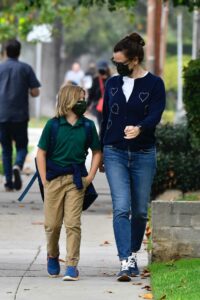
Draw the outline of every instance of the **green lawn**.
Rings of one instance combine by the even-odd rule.
[[[200,300],[200,259],[182,259],[174,262],[164,263],[154,263],[150,265],[151,277],[151,284],[154,296],[154,300],[159,300],[163,299],[170,300]]]

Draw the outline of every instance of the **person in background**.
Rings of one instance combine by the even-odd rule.
[[[40,84],[31,66],[23,62],[19,61],[19,59],[21,49],[21,45],[19,41],[15,39],[6,42],[3,46],[3,54],[5,61],[0,64],[0,141],[2,148],[2,154],[3,166],[5,177],[5,187],[6,191],[20,190],[22,186],[21,173],[27,153],[28,141],[28,133],[29,107],[29,95],[36,98],[39,94],[39,90]],[[12,164],[13,141],[15,142],[16,152],[16,158],[13,166]]]
[[[90,63],[89,64],[87,71],[85,72],[84,83],[84,89],[86,89],[88,91],[92,86],[92,84],[93,80],[97,73],[96,66],[96,64],[92,62]]]
[[[105,61],[101,61],[97,63],[97,69],[98,73],[96,77],[93,80],[91,89],[89,89],[88,94],[88,100],[87,105],[89,109],[92,113],[97,119],[98,124],[100,128],[100,126],[102,118],[103,100],[104,92],[105,88],[105,84],[108,79],[111,75],[110,69],[108,63]]]
[[[104,165],[107,178],[110,187],[113,206],[113,225],[118,254],[121,264],[120,272],[117,277],[118,281],[130,281],[132,276],[139,276],[139,270],[137,264],[137,253],[141,248],[147,220],[148,204],[150,197],[151,187],[156,168],[155,127],[160,122],[165,106],[165,88],[162,79],[145,70],[142,64],[144,56],[144,51],[143,47],[145,43],[142,37],[136,33],[132,33],[118,42],[114,47],[112,62],[116,67],[119,75],[111,78],[107,81],[104,98],[103,115],[103,119],[101,129],[101,142],[103,150]],[[103,170],[103,164],[100,169]]]
[[[83,87],[84,73],[82,69],[81,68],[80,64],[78,62],[74,62],[71,68],[72,69],[67,72],[66,72],[65,76],[64,83],[71,82],[73,82],[75,84]]]

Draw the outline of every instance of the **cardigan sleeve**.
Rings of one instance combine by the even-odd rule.
[[[165,90],[164,84],[161,78],[158,78],[157,82],[156,82],[152,92],[152,100],[149,106],[149,111],[148,116],[137,124],[137,125],[141,127],[142,131],[146,129],[153,128],[160,122],[162,114],[165,108],[166,99]]]

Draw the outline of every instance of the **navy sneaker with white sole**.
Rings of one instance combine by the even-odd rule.
[[[120,271],[117,276],[117,280],[121,282],[126,282],[131,281],[131,277],[130,272],[128,265],[128,260],[122,260],[121,263],[121,267]]]
[[[137,260],[136,255],[132,255],[128,257],[128,265],[131,277],[135,277],[139,276],[140,273],[137,265]]]

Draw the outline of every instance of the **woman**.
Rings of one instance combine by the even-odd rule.
[[[120,281],[130,281],[132,276],[139,276],[139,270],[137,266],[136,252],[140,250],[145,230],[147,219],[148,202],[150,197],[151,186],[156,169],[155,128],[159,122],[165,106],[165,89],[162,79],[145,70],[142,65],[144,54],[143,47],[145,43],[142,37],[136,33],[132,33],[121,40],[115,46],[112,61],[116,66],[119,76],[115,76],[109,79],[106,85],[104,98],[103,117],[101,132],[101,141],[103,149],[105,170],[111,192],[113,207],[113,222],[115,238],[118,251],[119,258],[121,262],[121,268],[117,278]]]

